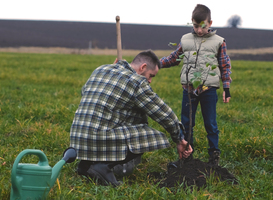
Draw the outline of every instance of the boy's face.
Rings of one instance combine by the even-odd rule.
[[[202,21],[199,25],[193,18],[192,23],[193,21],[193,27],[196,34],[200,37],[201,37],[208,33],[209,28],[211,27],[212,21],[208,22],[208,20]]]

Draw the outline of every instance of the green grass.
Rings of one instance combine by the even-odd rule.
[[[273,125],[272,106],[273,92],[272,88],[273,62],[232,61],[232,69],[231,102],[227,104],[222,103],[222,89],[218,89],[217,119],[220,132],[220,147],[222,151],[220,165],[227,168],[239,181],[239,185],[233,185],[208,178],[208,186],[200,189],[164,188],[160,189],[146,173],[156,171],[164,171],[168,162],[177,158],[175,144],[171,143],[173,148],[145,153],[140,164],[131,176],[123,179],[124,184],[117,188],[87,183],[74,172],[78,161],[65,165],[60,173],[59,180],[60,186],[56,183],[48,195],[48,199],[273,199],[273,192],[272,188],[273,180]],[[69,130],[76,110],[81,98],[80,94],[81,88],[87,80],[94,69],[102,64],[113,63],[115,56],[68,55],[31,54],[1,53],[0,58],[0,193],[0,199],[9,199],[11,184],[10,176],[14,160],[23,149],[40,149],[45,153],[52,167],[61,159],[63,151],[69,146]],[[180,66],[167,69],[161,69],[151,84],[154,91],[172,108],[180,119],[182,91],[179,81]],[[208,160],[206,134],[203,124],[200,107],[198,108],[196,119],[196,126],[194,130],[195,146],[196,152],[194,156],[204,161]],[[37,163],[37,157],[28,155],[22,162]],[[149,119],[151,127],[165,132],[170,137],[162,127]],[[127,61],[131,63],[132,57],[125,57]]]

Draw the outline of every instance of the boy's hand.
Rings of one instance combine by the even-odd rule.
[[[183,139],[183,140],[180,141],[177,145],[177,149],[179,156],[180,160],[181,159],[183,158],[181,157],[186,158],[191,154],[193,150],[190,144],[188,147],[188,149],[186,149],[188,141],[187,143],[187,141]]]
[[[226,99],[226,96],[225,91],[223,91],[223,102],[225,103],[229,103],[231,97],[227,97]]]
[[[230,93],[229,88],[224,88],[223,95],[223,102],[225,103],[229,103],[231,97]]]

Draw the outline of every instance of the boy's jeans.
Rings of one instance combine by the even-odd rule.
[[[217,126],[216,117],[216,104],[218,100],[218,97],[216,92],[216,88],[210,88],[210,89],[202,93],[198,96],[194,97],[196,95],[192,95],[192,134],[193,132],[193,128],[195,125],[195,116],[198,104],[200,101],[202,116],[203,116],[204,124],[207,134],[209,145],[209,147],[208,152],[210,156],[215,150],[220,150],[218,146],[219,138],[219,131]],[[186,140],[188,139],[189,121],[189,108],[188,91],[184,90],[183,91],[182,109],[181,116],[181,121],[184,126],[185,126],[186,132],[184,135]],[[193,143],[193,133],[192,136],[190,140],[190,144],[194,150]]]

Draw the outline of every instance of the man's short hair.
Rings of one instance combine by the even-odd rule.
[[[143,65],[141,64],[146,63],[147,65],[147,69],[152,70],[154,70],[157,65],[159,69],[161,68],[161,64],[158,58],[152,50],[148,50],[141,52],[133,59],[132,64],[139,65]]]
[[[199,24],[203,21],[208,20],[209,23],[211,20],[211,13],[210,9],[206,6],[201,4],[197,4],[195,8],[192,13],[192,20],[194,20]]]

